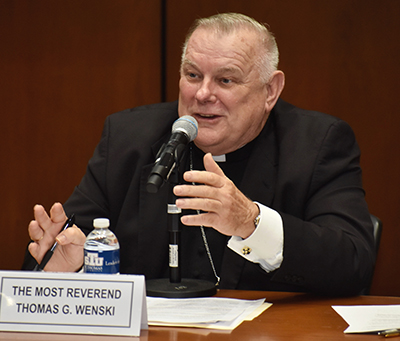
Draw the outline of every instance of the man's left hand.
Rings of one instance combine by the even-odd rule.
[[[218,165],[213,159],[211,154],[209,153],[204,156],[204,160],[205,171],[189,171],[184,173],[184,179],[189,182],[197,183],[199,185],[178,185],[174,187],[174,193],[176,196],[183,197],[176,200],[176,205],[182,209],[190,209],[203,211],[197,215],[186,215],[181,217],[182,224],[193,226],[202,226],[211,227],[228,236],[239,236],[245,239],[251,235],[255,229],[254,221],[259,212],[258,206],[244,195],[224,173]]]

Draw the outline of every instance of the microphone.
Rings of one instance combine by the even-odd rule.
[[[163,145],[158,152],[155,162],[148,179],[146,188],[149,193],[157,193],[162,184],[168,180],[178,161],[179,162],[188,143],[192,141],[196,138],[198,131],[198,123],[194,117],[186,115],[177,119],[172,126],[172,132],[168,143]]]

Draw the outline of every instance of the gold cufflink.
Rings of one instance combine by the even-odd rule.
[[[247,255],[251,253],[252,249],[250,247],[244,246],[246,247],[243,247],[242,251],[243,255]]]

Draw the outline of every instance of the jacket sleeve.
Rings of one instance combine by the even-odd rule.
[[[303,203],[302,215],[294,215],[282,210],[278,213],[282,215],[284,230],[284,252],[282,265],[274,274],[273,281],[299,285],[307,290],[332,295],[348,295],[357,294],[368,285],[372,277],[375,258],[372,224],[365,199],[365,195],[362,187],[361,174],[359,163],[360,152],[352,130],[344,121],[338,120],[331,124],[318,148],[311,177],[309,179],[308,192]],[[299,159],[297,164],[292,167],[303,168]]]

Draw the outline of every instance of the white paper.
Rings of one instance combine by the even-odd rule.
[[[150,325],[188,326],[193,327],[221,329],[233,329],[249,316],[253,312],[263,305],[265,299],[253,300],[245,300],[215,297],[197,298],[165,298],[147,297],[148,319]],[[271,304],[264,306],[265,311]]]
[[[363,305],[359,306],[331,306],[350,326],[343,332],[348,333],[359,333],[376,332],[396,328],[400,328],[400,305]]]

